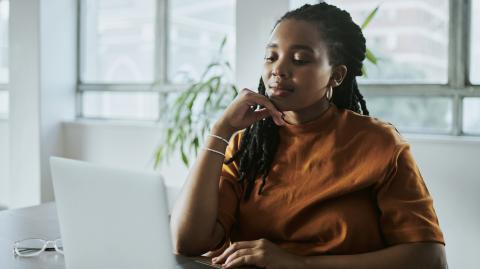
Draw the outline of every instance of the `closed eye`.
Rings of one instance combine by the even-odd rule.
[[[299,60],[295,59],[292,61],[296,64],[301,65],[309,63],[311,61],[305,60]]]

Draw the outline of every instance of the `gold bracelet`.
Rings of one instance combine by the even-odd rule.
[[[229,141],[224,138],[223,137],[212,134],[208,134],[208,136],[216,138],[223,141],[224,142],[228,145],[229,145]]]
[[[204,148],[205,150],[218,154],[224,157],[225,159],[225,154],[219,151],[205,147]]]

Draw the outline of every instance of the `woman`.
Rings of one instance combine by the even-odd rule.
[[[430,196],[411,154],[409,146],[391,125],[368,116],[366,103],[358,89],[355,77],[360,75],[366,49],[363,34],[348,13],[325,3],[306,5],[287,13],[276,23],[267,46],[263,73],[257,93],[245,88],[215,124],[205,143],[205,150],[200,153],[172,213],[171,226],[176,252],[187,255],[196,255],[215,250],[219,255],[212,260],[227,267],[252,266],[274,268],[446,268],[443,238]]]

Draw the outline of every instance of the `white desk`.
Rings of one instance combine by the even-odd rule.
[[[60,237],[58,220],[54,203],[48,203],[32,207],[12,210],[0,211],[0,269],[65,269],[65,264],[63,255],[53,251],[46,251],[35,257],[15,257],[13,254],[13,245],[15,241],[28,238],[43,238],[49,240],[53,240]],[[191,268],[195,269],[202,268],[212,268],[199,264],[182,265],[191,258],[177,256],[177,261],[180,265],[180,268]]]

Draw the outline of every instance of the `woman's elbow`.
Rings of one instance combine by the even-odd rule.
[[[422,245],[418,250],[417,248],[417,253],[421,255],[422,264],[424,264],[418,268],[444,269],[448,268],[444,245],[437,243],[427,243]]]
[[[432,267],[432,269],[447,269],[448,267],[448,265],[445,251],[445,247],[441,244],[436,244],[436,246],[434,248],[434,261],[435,261]]]

